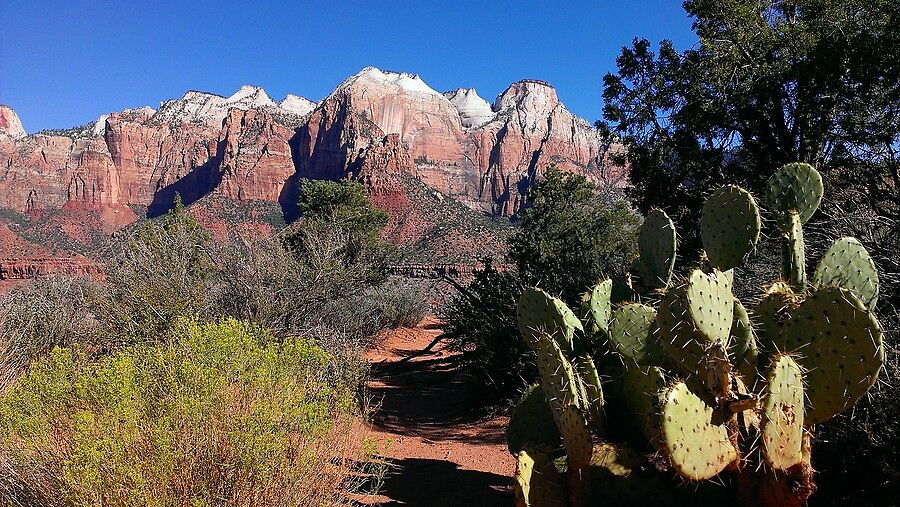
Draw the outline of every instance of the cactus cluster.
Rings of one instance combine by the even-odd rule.
[[[884,362],[882,334],[873,310],[878,294],[878,273],[863,245],[853,238],[839,238],[820,259],[808,287],[802,226],[813,216],[823,196],[821,175],[808,164],[789,164],[778,169],[769,180],[766,205],[783,237],[783,279],[771,284],[751,311],[733,294],[736,268],[756,249],[762,226],[760,207],[752,195],[738,186],[726,186],[708,197],[700,225],[705,255],[704,264],[673,284],[677,239],[672,221],[662,210],[653,210],[644,222],[639,239],[640,258],[633,262],[632,299],[613,302],[613,280],[603,280],[585,293],[577,314],[555,297],[537,288],[526,289],[518,304],[520,330],[537,357],[541,383],[528,389],[512,416],[508,432],[510,452],[518,458],[516,493],[518,505],[582,505],[640,501],[640,494],[653,494],[652,504],[678,504],[678,495],[699,496],[708,490],[678,488],[665,469],[699,485],[711,479],[732,485],[735,497],[751,505],[802,505],[815,490],[810,457],[812,426],[850,408],[875,383]],[[649,455],[666,458],[640,460],[642,445]],[[626,465],[610,457],[628,457]],[[624,436],[616,428],[631,428]],[[711,494],[721,498],[723,487]]]

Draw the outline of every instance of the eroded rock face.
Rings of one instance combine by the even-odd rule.
[[[465,160],[471,162],[471,172],[479,174],[478,188],[463,194],[472,206],[481,206],[495,214],[509,216],[521,209],[528,190],[549,166],[554,165],[564,170],[583,173],[599,184],[623,185],[625,169],[612,164],[609,159],[611,152],[622,148],[610,145],[588,122],[570,113],[558,99],[556,92],[548,83],[528,80],[514,83],[498,97],[493,107],[497,114],[490,122],[468,132],[465,143]]]
[[[457,108],[462,125],[467,128],[471,128],[478,127],[493,119],[496,114],[489,103],[478,95],[474,88],[460,88],[454,91],[444,93],[444,96]]]
[[[582,173],[599,182],[620,185],[625,169],[611,165],[608,157],[611,147],[587,122],[569,113],[549,84],[531,80],[514,83],[490,105],[471,88],[441,94],[416,75],[367,68],[345,80],[319,104],[291,94],[278,103],[259,87],[245,86],[228,97],[194,91],[162,103],[158,110],[147,107],[102,115],[96,122],[74,129],[26,136],[14,111],[0,105],[0,207],[32,213],[61,208],[72,203],[82,206],[147,206],[152,216],[169,208],[177,192],[188,204],[213,191],[238,201],[280,201],[291,198],[298,177],[336,179],[355,174],[385,192],[400,180],[390,178],[390,174],[410,174],[434,189],[479,210],[509,217],[522,208],[527,190],[550,164]]]
[[[0,104],[0,137],[4,136],[19,139],[25,137],[26,133],[18,116],[14,110],[7,106]]]

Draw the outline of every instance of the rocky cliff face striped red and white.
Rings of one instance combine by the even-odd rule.
[[[550,164],[585,174],[596,181],[614,186],[623,184],[624,168],[613,165],[608,155],[621,148],[603,138],[588,122],[569,113],[549,84],[531,80],[514,83],[490,105],[469,88],[443,94],[432,89],[418,76],[368,67],[342,83],[318,104],[293,94],[276,103],[259,87],[245,86],[229,98],[192,90],[179,99],[164,101],[157,110],[147,107],[102,115],[97,122],[73,129],[27,135],[13,109],[0,105],[0,208],[36,213],[73,204],[81,206],[147,206],[152,215],[170,205],[176,191],[188,202],[213,192],[240,201],[283,201],[291,198],[298,177],[335,179],[354,174],[372,185],[390,186],[400,181],[389,176],[406,172],[444,195],[453,197],[474,209],[507,217],[521,209],[526,191]]]

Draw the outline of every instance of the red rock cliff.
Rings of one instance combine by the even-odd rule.
[[[192,91],[177,99],[164,102],[157,111],[148,107],[103,115],[96,123],[69,130],[26,135],[14,111],[0,105],[0,207],[35,213],[76,203],[80,206],[148,206],[151,216],[169,206],[177,191],[188,203],[214,191],[239,201],[289,199],[297,177],[340,178],[355,173],[384,190],[396,181],[384,175],[407,172],[434,189],[479,210],[509,217],[522,207],[526,191],[550,164],[582,173],[597,181],[619,185],[624,170],[608,163],[609,145],[590,124],[567,111],[550,85],[537,81],[515,82],[490,105],[469,88],[439,94],[417,76],[367,68],[342,83],[319,104],[292,95],[277,104],[260,88],[246,85],[230,97]]]

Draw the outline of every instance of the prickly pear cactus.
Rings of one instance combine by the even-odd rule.
[[[695,481],[710,479],[718,474],[737,458],[737,452],[728,435],[725,425],[714,424],[712,420],[713,409],[689,389],[685,382],[677,382],[664,393],[661,427],[666,452],[673,466],[683,477]]]
[[[581,398],[580,385],[573,367],[564,354],[557,341],[544,332],[534,343],[534,350],[536,354],[538,369],[543,387],[551,406],[554,410],[554,415],[558,415],[560,411],[569,405],[580,405]]]
[[[605,400],[599,373],[594,362],[588,354],[582,354],[575,358],[572,362],[577,378],[583,386],[581,406],[587,411],[592,427],[598,431],[602,431],[603,425]]]
[[[757,372],[758,348],[749,315],[744,306],[735,297],[734,304],[734,315],[728,351],[729,355],[733,360],[733,365],[741,374],[745,383],[752,387],[757,379]]]
[[[544,454],[538,451],[523,450],[517,453],[517,462],[514,480],[515,498],[515,507],[534,507],[553,506],[565,507],[567,503],[565,484],[552,461]]]
[[[810,425],[827,420],[850,407],[874,385],[885,360],[882,332],[876,318],[849,290],[837,287],[825,287],[814,292],[797,309],[784,335],[786,351],[797,351],[799,364],[806,370],[806,388],[808,403],[806,408],[805,423]]]
[[[540,384],[535,384],[526,389],[512,413],[506,432],[508,449],[514,456],[526,448],[539,449],[549,452],[559,450],[562,446],[562,438],[557,428],[546,394]]]
[[[699,335],[708,342],[725,344],[728,339],[733,322],[734,313],[733,309],[734,301],[729,280],[721,271],[715,270],[709,274],[696,270],[691,273],[688,281],[686,295],[689,314]]]
[[[674,224],[664,211],[654,208],[645,219],[640,231],[638,243],[640,256],[637,266],[644,285],[651,288],[664,288],[669,285],[674,267],[677,240]]]
[[[810,164],[796,163],[782,166],[768,180],[767,202],[784,236],[782,247],[783,272],[795,290],[802,291],[806,289],[805,250],[802,225],[808,221],[818,208],[824,192],[821,176]]]
[[[803,299],[791,289],[789,285],[783,282],[777,282],[767,289],[765,294],[754,310],[753,320],[760,347],[771,356],[779,352],[785,351],[784,332],[795,310],[801,303]]]
[[[798,364],[788,355],[778,355],[773,362],[767,381],[765,403],[763,410],[762,440],[764,455],[769,466],[776,470],[787,470],[803,460],[802,449],[804,413],[804,395],[802,371]]]
[[[820,260],[813,278],[814,287],[837,286],[851,290],[870,310],[875,308],[879,291],[879,282],[878,273],[873,261],[864,247],[856,238],[844,237],[835,241],[832,245],[824,254]]]
[[[824,194],[824,189],[821,176],[817,170],[807,163],[791,163],[780,167],[768,180],[766,200],[770,210],[775,216],[779,228],[784,231],[792,227],[791,214],[797,214],[801,225],[806,223],[812,216],[818,208]]]
[[[614,310],[609,324],[610,340],[614,350],[620,354],[625,361],[631,360],[640,364],[659,364],[663,359],[663,353],[654,332],[655,331],[657,312],[651,307],[637,303],[630,303],[619,307]]]
[[[576,331],[583,332],[582,324],[574,313],[560,300],[551,296],[541,289],[529,288],[523,292],[519,300],[517,309],[519,328],[528,343],[532,344],[544,332],[553,337],[564,351],[568,352],[573,349],[573,339]]]
[[[582,295],[582,303],[580,309],[580,313],[585,331],[595,340],[601,337],[605,339],[608,334],[608,329],[611,311],[611,302],[613,282],[609,279],[597,283],[590,291],[586,292]]]
[[[722,362],[728,357],[726,351],[734,316],[733,311],[734,299],[726,276],[717,270],[710,274],[695,270],[690,276],[687,284],[669,291],[661,302],[658,315],[660,342],[665,352],[676,366],[688,376],[700,376],[712,383],[710,387],[714,393],[728,381],[723,376],[730,367]]]
[[[654,401],[660,391],[666,387],[666,378],[662,369],[654,366],[645,367],[640,365],[630,365],[625,368],[622,377],[623,397],[630,416],[633,422],[631,426],[638,428],[642,436],[649,442],[654,441],[660,433],[660,424]]]
[[[569,406],[564,411],[560,420],[559,427],[565,445],[567,456],[567,462],[570,469],[576,469],[580,470],[587,469],[590,464],[593,446],[590,432],[585,418],[582,412],[576,406]]]
[[[703,207],[700,225],[704,249],[711,265],[722,271],[727,271],[742,264],[744,260],[755,248],[759,239],[761,228],[761,219],[758,206],[752,195],[747,191],[737,186],[729,185],[719,189],[708,198]]]
[[[760,235],[759,209],[751,195],[738,187],[726,187],[714,193],[705,205],[700,232],[712,271],[694,270],[684,283],[669,290],[676,247],[675,229],[666,214],[655,209],[643,224],[639,242],[641,257],[634,264],[646,288],[668,289],[643,292],[643,304],[630,302],[643,287],[626,282],[628,303],[612,309],[613,283],[605,280],[585,294],[579,312],[583,325],[562,302],[539,290],[526,291],[519,303],[520,328],[537,356],[543,396],[535,386],[526,392],[510,423],[509,446],[521,459],[516,498],[531,497],[536,459],[531,446],[550,447],[564,443],[569,474],[566,492],[570,506],[586,505],[588,499],[647,501],[644,478],[656,485],[658,462],[650,467],[623,456],[618,447],[592,441],[606,432],[601,416],[610,418],[608,429],[637,430],[634,440],[643,445],[645,438],[665,454],[679,475],[693,481],[707,480],[727,469],[738,471],[738,484],[749,477],[746,501],[767,505],[803,505],[815,489],[810,458],[812,426],[852,406],[875,383],[884,362],[883,336],[872,310],[878,295],[878,274],[866,250],[853,238],[838,239],[820,260],[813,278],[813,291],[807,290],[803,225],[814,214],[823,195],[821,177],[809,164],[789,164],[778,169],[769,180],[767,203],[784,238],[783,280],[770,286],[751,314],[732,293],[732,284],[742,282],[733,270],[754,250]],[[591,352],[618,359],[601,364],[610,371],[597,371]],[[601,380],[612,383],[610,407],[604,403]],[[549,434],[547,441],[531,435],[532,430]],[[558,481],[561,475],[547,468],[547,475]],[[628,478],[650,471],[637,482]],[[590,484],[605,484],[592,493]],[[683,379],[669,380],[678,372]],[[586,478],[590,469],[598,476]]]

